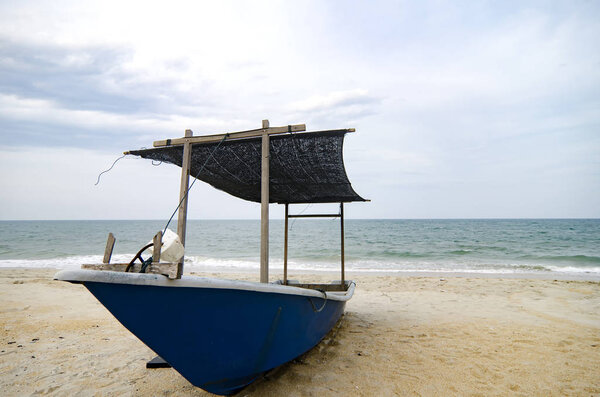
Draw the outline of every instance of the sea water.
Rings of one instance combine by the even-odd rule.
[[[593,278],[600,277],[600,219],[453,220],[345,220],[345,260],[347,270],[378,273],[413,272],[536,273],[576,274]],[[79,268],[82,263],[101,263],[108,232],[112,232],[117,239],[112,262],[126,262],[164,226],[164,221],[0,221],[0,267],[24,267]],[[186,248],[186,270],[235,271],[255,270],[259,269],[260,225],[259,220],[188,220]],[[290,219],[289,236],[289,272],[296,270],[338,270],[340,261],[340,219]],[[281,271],[283,261],[283,220],[271,220],[270,225],[270,261],[272,272]]]

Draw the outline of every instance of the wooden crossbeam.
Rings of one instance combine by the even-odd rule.
[[[173,279],[178,278],[178,263],[151,263],[146,269],[146,273],[161,274]],[[128,265],[128,263],[115,263],[113,264],[85,264],[80,267],[83,269],[98,270],[113,271],[124,272]],[[131,267],[130,272],[137,273],[141,270],[141,263],[136,263]]]
[[[299,132],[306,131],[306,124],[297,124],[295,125],[291,125],[279,127],[270,127],[243,131],[219,134],[189,137],[154,141],[153,146],[156,147],[160,147],[176,145],[181,145],[187,143],[205,143],[218,142],[223,139],[224,136],[227,136],[227,140],[255,137],[260,137],[265,133],[269,135],[280,134],[292,132]]]
[[[288,218],[314,218],[333,217],[339,217],[342,215],[338,214],[301,214],[297,215],[288,215]]]

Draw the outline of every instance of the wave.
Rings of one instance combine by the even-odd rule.
[[[6,259],[0,260],[0,267],[8,268],[9,267],[38,268],[72,269],[77,269],[81,267],[82,264],[88,264],[101,263],[104,257],[100,255],[79,255],[77,256],[71,256],[47,259]],[[115,263],[126,263],[130,261],[134,254],[121,254],[119,255],[114,255],[111,261]]]
[[[521,257],[522,259],[539,261],[542,262],[548,262],[552,264],[557,263],[572,263],[580,265],[600,266],[600,257],[579,254],[577,255],[554,255],[540,256],[526,255]]]
[[[351,272],[380,273],[431,272],[460,273],[458,272],[503,274],[526,273],[587,274],[600,277],[600,266],[578,265],[541,264],[534,261],[528,263],[500,262],[491,263],[477,260],[469,261],[398,260],[392,261],[372,259],[354,259],[346,261],[346,269]],[[199,272],[205,271],[218,272],[235,272],[258,271],[260,264],[257,258],[230,259],[199,256],[187,256],[185,262],[186,271]],[[79,269],[84,263],[101,263],[102,255],[79,255],[49,259],[8,259],[0,260],[0,268],[16,267],[30,268]],[[305,260],[288,261],[288,272],[297,271],[316,271],[339,272],[339,261],[318,261]],[[113,256],[113,263],[127,263],[134,254],[120,254]],[[273,258],[270,262],[270,267],[273,272],[280,272],[283,268],[282,260]],[[590,260],[588,256],[584,256],[586,261]]]
[[[473,253],[473,250],[467,249],[460,249],[458,250],[450,251],[449,254],[454,255],[468,255]]]

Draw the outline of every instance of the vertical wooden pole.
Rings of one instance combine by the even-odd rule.
[[[283,284],[287,286],[287,270],[288,248],[288,208],[289,204],[287,202],[285,205],[285,218],[284,225],[285,229],[284,236],[284,263]]]
[[[262,137],[261,164],[261,252],[260,259],[261,263],[260,276],[260,283],[268,283],[269,279],[268,271],[269,251],[269,137],[268,132],[269,124],[269,120],[263,120],[262,123],[263,132]]]
[[[159,263],[160,261],[161,250],[162,244],[162,231],[158,231],[158,233],[154,236],[153,241],[154,246],[153,247],[153,251],[152,262],[155,263]]]
[[[177,232],[182,244],[185,248],[187,213],[189,180],[191,157],[191,143],[185,143],[183,149],[181,182],[180,187],[180,200],[181,204],[178,213],[178,217]],[[177,273],[177,278],[180,278],[183,273],[183,269],[184,257],[182,257],[179,263]],[[192,137],[193,134],[192,130],[185,130],[185,137]]]
[[[344,286],[345,284],[345,259],[344,236],[344,206],[342,201],[340,204],[340,211],[341,233],[341,285]]]
[[[107,240],[107,242],[103,259],[103,263],[108,264],[110,261],[112,254],[115,242],[115,238],[113,234],[109,233]]]

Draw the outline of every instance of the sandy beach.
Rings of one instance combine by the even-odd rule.
[[[310,396],[467,395],[478,396],[501,395],[600,395],[600,283],[591,281],[579,281],[482,277],[414,276],[381,276],[357,274],[352,277],[357,283],[356,295],[347,305],[345,316],[329,335],[315,348],[301,357],[273,371],[241,392],[239,396]],[[145,369],[145,362],[154,357],[154,353],[121,326],[83,286],[53,281],[54,269],[0,269],[0,389],[3,395],[184,395],[205,396],[210,394],[192,386],[173,369]],[[226,274],[226,278],[255,279],[251,274]],[[333,279],[336,275],[321,274],[315,278],[321,282]]]

